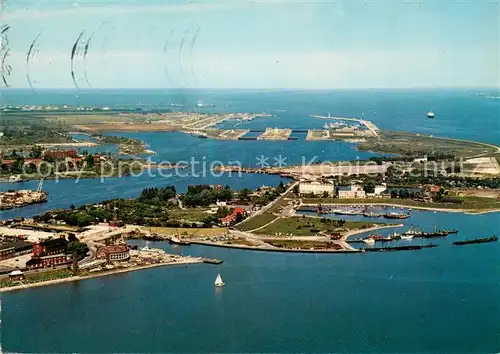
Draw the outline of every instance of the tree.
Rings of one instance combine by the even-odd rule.
[[[251,193],[249,189],[247,188],[243,188],[239,193],[239,198],[242,200],[246,201],[250,199],[250,193]]]
[[[398,195],[398,191],[394,189],[393,190],[392,189],[390,193],[391,197],[392,198],[397,198]]]
[[[83,257],[85,256],[89,249],[88,248],[86,244],[81,242],[77,240],[68,243],[68,253],[71,254],[72,259],[73,263],[73,273],[75,276],[78,272],[78,260]]]
[[[44,149],[40,146],[33,146],[30,153],[30,157],[35,158],[41,158],[43,150]]]
[[[85,162],[88,167],[93,167],[94,165],[94,156],[92,154],[88,154],[90,155],[87,155],[84,161],[85,161]]]
[[[410,194],[408,190],[409,189],[404,188],[399,190],[399,197],[403,199],[409,198]]]
[[[298,196],[299,194],[299,185],[295,185],[293,188],[293,193]]]
[[[374,193],[375,191],[375,186],[376,186],[374,181],[372,180],[368,180],[363,183],[363,188],[366,193]]]

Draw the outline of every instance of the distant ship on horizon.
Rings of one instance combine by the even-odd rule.
[[[201,108],[212,107],[216,107],[216,105],[214,104],[206,104],[201,101],[201,100],[196,103],[196,107]]]
[[[172,103],[171,102],[169,106],[172,107],[184,107],[184,104]]]

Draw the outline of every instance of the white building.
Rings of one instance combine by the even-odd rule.
[[[338,190],[338,198],[341,199],[349,199],[362,198],[366,198],[366,194],[362,187],[358,185],[354,185],[350,186],[344,187],[339,187]]]
[[[299,185],[299,194],[304,195],[309,194],[322,195],[326,192],[329,196],[333,196],[334,192],[334,186],[332,183],[312,182],[300,182]]]
[[[379,195],[381,195],[386,189],[387,191],[387,186],[384,182],[383,184],[375,186],[374,193],[374,194],[378,196]]]
[[[412,161],[415,163],[423,163],[428,161],[428,160],[427,156],[425,156],[421,158],[416,158]]]

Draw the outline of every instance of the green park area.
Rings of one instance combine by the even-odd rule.
[[[334,234],[341,234],[351,230],[360,230],[380,226],[389,225],[384,223],[379,223],[359,221],[355,221],[337,220],[325,218],[300,216],[293,216],[295,217],[280,218],[263,228],[255,231],[256,234],[271,235],[283,235],[306,236],[315,236],[319,234],[327,236]]]

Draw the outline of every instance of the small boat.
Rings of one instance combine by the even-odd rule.
[[[409,240],[413,239],[414,236],[412,235],[402,235],[400,236],[401,240]]]
[[[431,119],[433,119],[435,116],[434,112],[430,111],[427,113],[427,117]]]
[[[391,219],[405,219],[410,217],[410,215],[408,214],[400,213],[396,213],[392,212],[384,215],[384,218]]]
[[[372,239],[376,241],[378,240],[382,240],[383,239],[383,235],[381,234],[371,234],[368,238]]]
[[[398,240],[401,239],[401,234],[397,233],[398,232],[394,232],[390,234],[389,237],[394,240]]]
[[[373,245],[375,242],[376,241],[372,238],[366,238],[362,240],[364,243]]]
[[[220,275],[220,273],[218,273],[215,281],[214,284],[217,287],[223,287],[225,284],[222,279]]]

